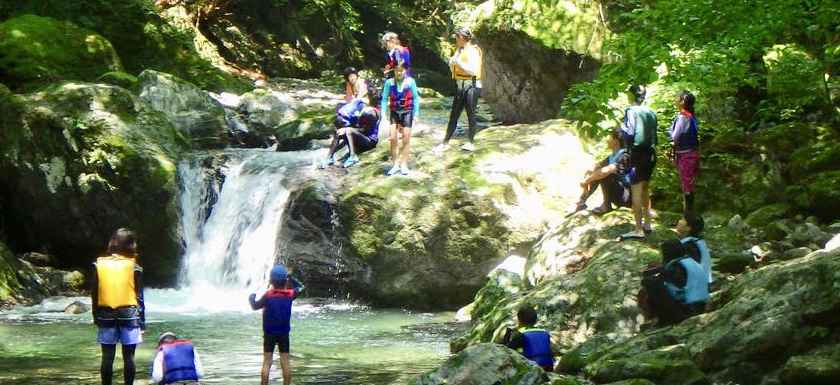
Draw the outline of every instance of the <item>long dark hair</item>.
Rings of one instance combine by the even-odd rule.
[[[137,255],[137,241],[136,234],[131,230],[127,228],[119,228],[114,233],[108,243],[107,250],[107,254],[117,254],[125,256],[136,257]]]

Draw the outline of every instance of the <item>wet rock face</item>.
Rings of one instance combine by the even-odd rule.
[[[469,348],[448,360],[438,369],[422,376],[410,384],[413,385],[486,385],[505,384],[520,385],[533,385],[545,383],[547,377],[543,370],[517,352],[496,344],[480,344]]]
[[[90,305],[84,303],[79,301],[75,301],[64,308],[64,313],[69,314],[81,314],[90,311]]]
[[[483,24],[476,32],[477,43],[483,48],[484,64],[482,97],[492,106],[496,118],[505,122],[536,122],[557,117],[560,107],[568,89],[576,83],[592,80],[596,75],[600,65],[595,59],[570,51],[547,48],[523,32],[500,30]]]
[[[81,83],[63,83],[34,94],[0,97],[0,107],[3,117],[0,121],[0,177],[4,182],[0,187],[0,199],[4,200],[3,222],[16,224],[5,229],[16,250],[46,250],[65,266],[86,266],[103,250],[112,232],[119,227],[132,227],[140,236],[141,264],[146,265],[146,281],[153,284],[165,283],[176,276],[179,245],[175,231],[177,220],[175,205],[176,192],[174,159],[189,147],[188,143],[163,115],[149,108],[128,91],[115,86]]]

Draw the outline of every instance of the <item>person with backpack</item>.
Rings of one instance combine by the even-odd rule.
[[[477,118],[476,113],[478,99],[481,93],[482,85],[482,52],[479,46],[472,41],[472,32],[466,28],[459,28],[455,33],[457,49],[449,61],[450,69],[457,88],[453,101],[447,128],[443,142],[434,148],[434,152],[439,154],[445,151],[448,147],[449,142],[454,133],[461,115],[465,108],[468,120],[468,142],[463,144],[460,149],[471,152],[475,150],[474,139],[477,129]]]
[[[678,96],[675,103],[679,111],[672,122],[669,132],[673,143],[671,158],[675,165],[679,175],[684,198],[684,212],[688,213],[694,210],[694,194],[695,182],[699,169],[699,162],[700,158],[699,151],[698,124],[694,111],[695,97],[691,92],[684,90]]]
[[[407,74],[406,70],[402,65],[398,65],[395,69],[393,78],[386,80],[383,87],[380,108],[381,114],[389,116],[391,125],[389,130],[390,142],[390,155],[393,165],[387,172],[388,177],[399,173],[405,176],[409,174],[408,162],[410,149],[411,130],[414,120],[418,118],[420,103],[420,94],[417,88],[415,80]]]
[[[609,136],[607,144],[612,153],[594,168],[586,173],[586,177],[581,183],[583,192],[574,210],[570,214],[586,209],[586,201],[600,185],[603,197],[602,205],[592,210],[593,214],[600,215],[613,210],[613,206],[620,207],[629,207],[631,200],[629,169],[629,155],[626,149],[621,146],[621,133],[617,130],[613,130]]]
[[[198,354],[193,345],[192,341],[184,339],[178,339],[174,333],[170,332],[164,332],[159,336],[157,352],[154,359],[152,369],[152,383],[162,385],[178,384],[189,385],[199,385],[199,379],[203,377],[203,368]]]
[[[404,46],[395,32],[385,32],[381,39],[382,46],[386,53],[386,64],[383,70],[384,78],[389,79],[394,77],[395,70],[398,66],[402,66],[410,77],[411,75],[411,57],[409,47]]]
[[[646,96],[646,89],[640,85],[633,85],[628,88],[628,97],[634,104],[626,109],[621,127],[624,139],[625,147],[629,149],[630,156],[632,205],[635,222],[634,230],[622,235],[620,239],[642,239],[652,230],[650,190],[649,184],[656,162],[656,156],[655,147],[657,143],[657,117],[655,112],[649,107],[642,105]]]
[[[546,330],[535,327],[538,319],[537,312],[531,307],[526,305],[519,308],[517,312],[517,329],[508,328],[505,333],[502,342],[507,347],[519,352],[528,359],[535,363],[547,372],[553,372],[554,362],[553,352],[551,348],[550,335]]]
[[[675,229],[689,256],[690,256],[701,265],[708,279],[710,286],[714,281],[712,275],[712,263],[709,249],[705,241],[702,237],[702,232],[704,228],[704,221],[702,217],[691,212],[688,212],[678,221]]]
[[[706,275],[701,265],[688,255],[682,241],[675,239],[663,242],[660,246],[663,260],[661,265],[651,267],[643,272],[642,287],[638,296],[639,305],[646,318],[656,318],[658,326],[664,326],[678,323],[689,317],[702,313],[709,298],[709,287]]]

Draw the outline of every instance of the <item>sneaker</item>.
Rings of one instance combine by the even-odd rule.
[[[450,146],[446,143],[441,143],[433,148],[432,151],[434,154],[439,155],[443,154],[448,148]]]
[[[404,176],[410,175],[409,174],[409,169],[407,165],[403,165],[405,166],[401,166],[400,171],[400,173]]]
[[[400,166],[398,165],[394,165],[390,170],[386,172],[387,177],[388,176],[391,176],[396,174],[400,172]]]
[[[472,152],[475,151],[475,146],[473,143],[469,142],[467,142],[460,147],[460,149],[468,152]]]
[[[595,215],[598,216],[603,215],[614,210],[610,207],[608,206],[600,206],[590,211]]]
[[[620,237],[622,240],[631,239],[644,239],[646,234],[642,231],[640,231],[634,230],[627,233],[621,235]]]
[[[329,166],[334,164],[335,162],[334,156],[332,156],[322,160],[319,165],[319,169],[324,169]]]
[[[350,155],[344,162],[342,167],[347,168],[351,167],[359,162],[359,157],[355,155]]]

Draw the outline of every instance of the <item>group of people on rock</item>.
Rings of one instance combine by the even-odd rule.
[[[336,128],[327,158],[320,163],[320,169],[338,163],[335,153],[346,145],[349,154],[341,165],[346,168],[351,167],[360,161],[358,155],[375,147],[378,143],[379,124],[383,116],[388,117],[391,166],[385,175],[408,175],[410,171],[409,165],[412,128],[419,117],[421,95],[412,72],[410,50],[402,44],[397,34],[388,31],[382,38],[382,45],[386,53],[386,63],[382,71],[385,79],[381,91],[371,89],[367,80],[361,78],[358,71],[351,67],[344,71],[346,101],[338,106],[334,124]],[[450,70],[456,83],[457,92],[453,98],[452,109],[443,142],[434,148],[435,154],[441,154],[447,149],[461,115],[466,109],[468,120],[468,141],[461,146],[462,151],[475,151],[474,139],[477,128],[477,102],[481,92],[482,60],[482,50],[473,42],[471,30],[461,27],[454,33],[457,49],[449,61]]]
[[[137,241],[135,233],[129,229],[121,228],[114,233],[107,246],[107,255],[97,258],[92,267],[91,294],[93,319],[97,329],[97,341],[101,346],[101,359],[100,376],[102,385],[112,385],[113,367],[117,343],[122,346],[124,385],[133,385],[136,372],[134,357],[136,346],[142,342],[146,323],[146,309],[143,292],[142,268],[137,262]],[[268,385],[275,348],[279,349],[279,359],[284,385],[291,385],[291,367],[289,359],[290,343],[289,335],[292,303],[304,289],[303,285],[289,274],[284,265],[275,265],[269,273],[270,288],[259,300],[254,293],[247,298],[253,310],[263,310],[263,358],[261,374],[261,385]],[[164,332],[159,336],[157,351],[152,364],[151,378],[153,384],[198,384],[204,373],[198,353],[191,340],[179,339],[173,332]]]

